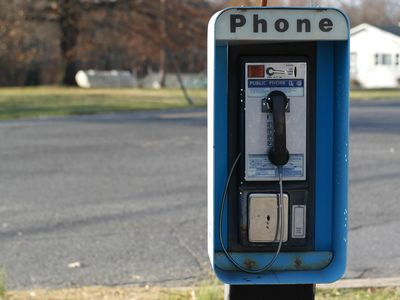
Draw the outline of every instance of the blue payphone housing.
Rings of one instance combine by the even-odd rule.
[[[345,271],[347,242],[348,146],[349,68],[349,20],[341,11],[331,8],[238,7],[226,9],[215,14],[210,21],[208,36],[208,252],[212,266],[219,279],[228,284],[296,284],[327,283],[339,279]],[[270,147],[274,147],[269,135],[270,118],[276,119],[269,108],[263,108],[274,95],[285,98],[286,136],[290,157],[282,168],[284,197],[281,203],[285,213],[279,218],[278,205],[272,199],[279,198],[276,167],[269,160]],[[269,263],[273,262],[269,269],[253,273]],[[275,233],[278,227],[282,229],[280,240]],[[277,253],[278,239],[283,247]],[[268,221],[263,219],[266,210]],[[229,253],[229,260],[223,248]],[[271,236],[270,227],[274,228]]]

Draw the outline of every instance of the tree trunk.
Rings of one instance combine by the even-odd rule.
[[[78,25],[80,16],[79,9],[79,1],[73,0],[59,0],[60,15],[59,16],[59,23],[61,34],[61,41],[60,45],[61,49],[61,53],[63,61],[62,65],[63,69],[63,77],[62,82],[66,85],[72,86],[76,85],[75,76],[77,69],[77,61],[76,48],[78,40],[79,32],[79,25]]]
[[[160,53],[159,74],[160,78],[159,81],[160,87],[165,87],[166,83],[166,73],[167,57],[165,48],[165,44],[167,40],[166,23],[166,5],[165,0],[160,0]]]

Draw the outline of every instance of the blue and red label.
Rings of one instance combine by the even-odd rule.
[[[248,87],[251,88],[300,88],[304,87],[304,79],[249,79],[248,82]]]

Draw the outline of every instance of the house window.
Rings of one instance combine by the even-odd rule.
[[[395,62],[396,66],[399,66],[400,62],[400,54],[396,54],[396,58]]]
[[[392,55],[388,54],[382,54],[382,65],[391,65],[392,63]]]
[[[378,53],[374,55],[375,61],[375,65],[392,65],[393,63],[392,59],[392,55],[390,54],[386,54]]]

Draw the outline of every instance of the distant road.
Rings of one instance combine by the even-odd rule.
[[[395,101],[353,101],[351,107],[350,182],[350,234],[349,239],[350,245],[348,261],[347,277],[379,277],[400,276],[400,156],[400,100]]]
[[[9,289],[102,284],[112,285],[129,284],[144,284],[183,285],[207,276],[210,270],[206,250],[206,115],[204,110],[149,112],[0,123],[0,264],[6,269]],[[400,182],[400,101],[381,101],[377,102],[353,102],[351,110],[351,141],[350,240],[348,277],[383,277],[400,275]]]

